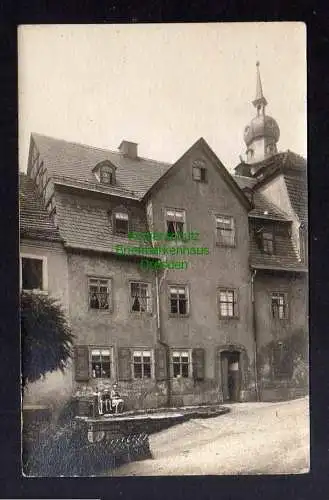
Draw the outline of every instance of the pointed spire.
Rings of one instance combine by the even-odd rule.
[[[254,100],[252,102],[255,107],[259,110],[262,108],[264,112],[264,109],[267,104],[266,98],[264,97],[263,93],[261,80],[259,66],[260,64],[258,60],[256,64],[257,70],[257,75],[256,92],[256,96]]]

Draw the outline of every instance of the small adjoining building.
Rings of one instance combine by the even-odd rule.
[[[123,140],[115,152],[32,133],[27,174],[21,174],[21,266],[22,288],[58,296],[66,311],[75,339],[74,358],[64,377],[54,374],[31,390],[31,400],[40,401],[51,396],[58,404],[72,396],[86,398],[97,389],[117,384],[128,408],[142,408],[223,402],[284,399],[307,393],[307,375],[300,375],[306,362],[308,313],[307,308],[307,176],[305,159],[290,151],[278,152],[279,126],[268,114],[257,65],[256,115],[245,129],[246,157],[236,166],[234,175],[230,174],[202,137],[173,165],[140,157],[137,143]],[[142,266],[145,261],[166,261],[166,266]],[[168,264],[174,261],[185,261],[184,268]]]

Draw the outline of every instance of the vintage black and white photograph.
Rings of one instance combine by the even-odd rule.
[[[20,281],[22,460],[22,474],[34,477],[298,474],[309,473],[309,368],[306,65],[306,26],[299,22],[57,25],[20,25],[18,31]]]

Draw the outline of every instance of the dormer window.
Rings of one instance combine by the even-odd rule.
[[[273,232],[269,231],[263,231],[262,234],[262,242],[263,252],[270,255],[274,254],[274,236]]]
[[[100,170],[100,182],[106,184],[113,184],[113,172],[111,167],[107,166],[102,166]]]
[[[129,230],[129,218],[127,213],[125,212],[120,212],[118,211],[113,213],[113,219],[114,233],[123,235],[127,235]]]
[[[104,161],[97,165],[94,170],[94,173],[97,179],[101,184],[108,185],[114,185],[115,183],[115,166],[113,165],[108,161]]]

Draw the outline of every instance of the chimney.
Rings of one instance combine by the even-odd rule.
[[[137,148],[138,144],[130,141],[122,140],[122,141],[119,147],[120,152],[125,156],[128,157],[132,159],[137,159],[138,157],[138,153]]]

